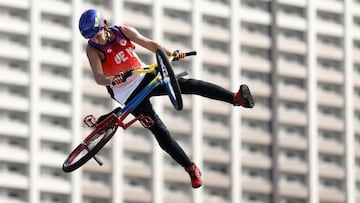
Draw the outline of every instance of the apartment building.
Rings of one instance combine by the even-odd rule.
[[[174,1],[152,0],[46,0],[0,0],[0,148],[0,202],[13,203],[245,203],[351,203],[360,202],[360,139],[360,22],[360,0],[188,0]],[[61,167],[66,156],[89,130],[82,123],[82,118],[88,114],[100,115],[107,112],[117,105],[107,95],[105,89],[95,84],[84,52],[86,42],[78,32],[78,20],[82,12],[89,8],[99,9],[111,23],[132,25],[148,37],[159,41],[173,49],[197,50],[199,55],[175,63],[176,71],[189,70],[192,77],[210,81],[235,91],[241,82],[249,85],[256,100],[254,109],[235,108],[230,105],[196,96],[184,95],[184,110],[180,112],[174,111],[166,97],[152,100],[155,107],[176,139],[203,171],[204,186],[196,190],[192,190],[187,173],[162,151],[152,135],[137,124],[124,131],[120,130],[115,137],[99,154],[105,164],[100,167],[92,160],[80,169],[70,174],[64,173]],[[137,46],[138,55],[147,63],[154,62],[153,54]]]

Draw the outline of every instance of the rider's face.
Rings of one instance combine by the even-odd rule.
[[[105,29],[101,29],[95,36],[90,39],[92,41],[97,44],[101,45],[105,45],[106,44],[106,40]]]

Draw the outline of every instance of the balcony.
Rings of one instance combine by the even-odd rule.
[[[278,66],[278,73],[283,76],[293,77],[302,79],[306,79],[307,77],[307,73],[308,71],[306,66],[298,63],[289,62],[285,61],[279,61]]]
[[[325,163],[321,162],[323,163],[319,163],[319,175],[320,177],[324,177],[332,179],[337,179],[341,180],[345,178],[345,173],[344,168],[334,164],[329,164]]]
[[[192,128],[192,124],[190,119],[187,119],[183,117],[166,114],[163,115],[163,116],[166,121],[167,125],[171,130],[172,131],[179,133],[187,134],[191,134]]]
[[[296,183],[284,183],[286,184],[282,184],[279,189],[279,194],[282,196],[290,197],[292,198],[307,199],[308,195],[308,189],[306,186],[300,185]]]
[[[354,49],[353,52],[353,62],[356,63],[360,63],[360,49]],[[355,77],[356,79],[354,81],[355,85],[360,86],[360,80],[357,80],[358,76],[357,78]],[[360,73],[356,73],[356,74],[353,75],[356,76],[360,75]]]
[[[58,116],[70,118],[72,115],[72,107],[70,103],[66,103],[49,99],[41,99],[39,108],[40,106],[41,113],[49,115],[56,115]]]
[[[226,54],[224,51],[220,50],[213,49],[206,47],[207,48],[203,48],[203,55],[207,57],[202,57],[203,63],[209,64],[216,65],[224,67],[229,67],[230,65],[230,57],[227,52]]]
[[[40,177],[40,178],[36,180],[39,181],[39,187],[41,191],[45,192],[54,193],[59,194],[57,193],[64,194],[71,194],[72,190],[70,182],[64,179],[56,177]]]
[[[92,80],[83,80],[81,90],[82,88],[82,93],[87,96],[100,97],[106,98],[110,98],[109,94],[108,94],[106,89],[105,86],[103,86],[96,84],[96,82]]]
[[[288,158],[284,158],[279,160],[279,168],[281,172],[293,173],[300,174],[307,174],[309,169],[308,168],[307,162],[298,160],[292,160]]]
[[[191,36],[192,34],[192,26],[190,22],[186,22],[185,20],[173,18],[166,16],[161,20],[163,20],[162,24],[163,26],[163,30],[166,32],[172,33],[173,34],[187,36]],[[179,29],[180,28],[182,29]]]
[[[7,40],[0,40],[0,48],[1,46],[0,52],[0,56],[7,58],[16,59],[26,61],[30,58],[29,48],[30,47],[25,44],[21,44],[16,42],[14,42]]]
[[[164,194],[164,202],[176,202],[187,203],[191,203],[191,198],[188,194],[184,193],[169,191],[165,191]],[[164,2],[169,2],[167,1],[166,1]],[[208,202],[207,200],[206,202]]]
[[[152,18],[152,16],[150,16],[145,13],[140,11],[128,10],[124,10],[123,14],[124,18],[124,23],[127,24],[134,26],[139,28],[152,30],[153,23]]]
[[[10,110],[25,112],[28,112],[30,109],[29,98],[23,96],[18,94],[14,94],[9,92],[1,92],[0,90],[0,99],[1,97],[0,104],[0,108]]]
[[[308,146],[307,141],[307,140],[301,137],[297,136],[291,136],[286,135],[282,136],[278,140],[280,148],[281,147],[293,149],[302,150],[306,150]]]
[[[82,187],[83,195],[84,196],[86,197],[99,198],[111,199],[112,194],[111,185],[106,184],[101,182],[89,181],[83,181]],[[124,194],[126,194],[125,192]]]
[[[28,86],[30,83],[30,78],[28,73],[22,70],[16,69],[9,67],[5,66],[1,66],[0,69],[1,72],[0,76],[0,80],[3,83],[9,84],[16,85]],[[16,78],[16,80],[13,79]]]
[[[41,36],[46,38],[59,40],[66,41],[71,41],[72,35],[71,31],[71,27],[64,27],[60,25],[50,22],[42,22],[40,25],[40,29],[39,29]],[[51,30],[51,32],[48,31]]]
[[[221,115],[226,116],[230,115],[230,109],[228,105],[222,102],[218,101],[216,101],[208,99],[202,99],[201,102],[202,109],[207,113],[209,113]]]
[[[240,59],[240,64],[243,70],[252,71],[263,73],[270,73],[271,71],[271,63],[269,59],[262,58],[252,55],[246,53],[242,53]]]
[[[279,11],[277,18],[278,18],[278,25],[281,27],[286,28],[290,28],[295,30],[306,31],[307,27],[307,23],[305,18],[295,15],[290,15],[286,13]]]
[[[208,172],[204,173],[204,180],[206,180],[206,185],[209,187],[221,188],[228,189],[231,187],[231,181],[229,175],[220,173],[218,172],[210,171],[206,171]]]
[[[46,4],[39,4],[41,10],[46,12],[60,15],[69,16],[71,15],[72,11],[72,7],[71,3],[70,3],[66,1],[52,0],[48,0]]]
[[[152,166],[144,162],[133,160],[127,160],[123,162],[124,168],[124,172],[123,172],[125,176],[129,176],[143,178],[150,179],[152,176]]]
[[[242,187],[243,191],[255,193],[266,194],[271,194],[272,188],[271,184],[269,181],[263,180],[251,179],[252,178],[248,179],[243,179],[241,185],[242,183]]]
[[[317,71],[318,71],[317,76],[318,80],[323,82],[339,84],[344,84],[344,73],[340,71],[335,70],[318,66]]]
[[[286,4],[286,5],[290,5],[298,7],[305,7],[307,6],[306,1],[300,0],[279,0],[279,3]]]
[[[301,87],[294,85],[284,85],[280,84],[278,88],[278,90],[279,98],[282,99],[290,101],[299,102],[306,102],[307,98],[307,94],[306,90]]]
[[[164,169],[164,179],[167,181],[169,181],[184,184],[188,184],[188,178],[189,178],[187,174],[185,173],[184,172],[183,168],[176,166],[166,166],[165,164]]]
[[[57,167],[62,166],[62,165],[64,161],[67,156],[67,154],[65,154],[65,152],[54,151],[46,149],[42,149],[39,154],[38,157],[39,155],[40,164],[46,166]]]
[[[28,163],[29,159],[29,154],[28,149],[21,148],[8,145],[0,144],[0,160],[5,161],[15,162],[22,163]]]
[[[344,129],[344,123],[343,119],[339,118],[331,117],[333,116],[328,116],[321,114],[316,114],[318,115],[317,117],[318,127],[321,129],[331,130],[338,131],[343,131]]]
[[[74,87],[72,86],[72,82],[70,78],[61,77],[54,75],[42,74],[41,73],[40,78],[41,76],[40,85],[43,89],[52,90],[64,92],[71,92]]]
[[[30,2],[27,0],[19,0],[15,1],[11,0],[2,0],[2,5],[8,5],[6,6],[22,9],[29,9],[30,5]]]
[[[344,192],[337,189],[327,188],[322,188],[320,189],[319,190],[319,201],[324,202],[346,202],[345,194]]]
[[[279,121],[284,124],[289,124],[293,125],[306,126],[307,124],[307,117],[306,112],[303,112],[299,110],[294,110],[280,107],[278,110],[279,117]],[[288,92],[289,94],[294,95],[294,92],[290,93],[291,92]]]
[[[129,202],[151,202],[152,200],[152,192],[146,188],[141,186],[132,186],[124,185],[123,191],[124,201]]]
[[[1,31],[10,32],[17,33],[15,34],[29,35],[30,31],[30,22],[25,19],[18,17],[11,16],[7,15],[0,14],[0,21],[3,22],[7,22],[3,24],[0,28]],[[17,2],[19,1],[15,1],[13,2]]]
[[[215,41],[228,42],[230,41],[230,33],[227,28],[210,24],[204,23],[201,29],[201,33],[202,33],[204,39],[215,40]]]
[[[203,80],[207,81],[211,81],[215,83],[220,86],[225,88],[228,89],[230,88],[230,82],[229,77],[226,77],[226,75],[222,75],[222,74],[215,73],[208,71],[204,71],[203,70],[202,75]]]
[[[344,11],[344,3],[340,1],[334,0],[319,0],[315,2],[315,6],[320,10],[323,10],[336,13],[343,13]]]
[[[220,17],[227,18],[230,16],[230,12],[229,5],[224,4],[219,2],[214,2],[207,0],[201,2],[201,7],[200,9],[203,14],[208,14],[208,15]]]
[[[242,45],[254,47],[264,49],[270,49],[271,47],[271,40],[270,36],[263,34],[250,32],[248,31],[242,31],[240,35],[241,43]]]
[[[48,64],[57,65],[61,66],[70,67],[72,66],[72,62],[71,53],[68,53],[64,50],[48,47],[41,47],[41,49],[38,54],[40,55],[41,59],[42,62]]]
[[[170,1],[163,1],[162,4],[165,8],[170,8],[176,10],[187,11],[191,11],[192,9],[192,5],[193,5],[191,0],[184,0],[181,2],[181,6],[179,6],[176,4]],[[135,0],[140,2],[143,3],[144,3],[144,0]],[[153,2],[148,0],[147,4],[151,4]],[[168,201],[171,202],[173,201]]]
[[[281,36],[278,38],[277,45],[280,51],[284,51],[284,52],[297,54],[302,55],[306,55],[307,51],[307,47],[306,42],[302,41],[289,39]]]
[[[241,138],[243,143],[247,143],[263,145],[270,145],[271,141],[271,134],[268,132],[263,130],[248,128],[250,127],[242,127],[241,130]]]
[[[45,140],[57,142],[71,143],[72,139],[72,133],[70,129],[68,129],[52,126],[44,125],[40,125],[39,128],[38,136],[40,136],[42,140]]]
[[[8,172],[4,171],[6,172],[0,172],[0,178],[1,176],[0,182],[0,186],[2,186],[4,188],[13,188],[27,190],[29,187],[29,181],[27,176],[23,174]]]
[[[124,136],[123,140],[124,144],[123,143],[124,150],[136,152],[139,152],[148,154],[152,152],[152,142],[149,141],[141,138],[137,138],[133,136]]]
[[[267,25],[271,25],[272,21],[271,16],[269,12],[254,8],[252,8],[245,6],[241,6],[240,11],[240,18],[243,22],[244,21],[257,24]],[[253,17],[256,16],[256,18]]]
[[[270,158],[264,155],[255,154],[251,154],[247,153],[248,154],[242,153],[242,159],[243,167],[253,168],[266,169],[270,169],[272,165],[271,160]]]
[[[317,43],[316,48],[317,46],[317,56],[319,57],[328,58],[330,59],[342,61],[344,57],[343,49],[341,47],[337,47],[323,44],[321,43]]]
[[[272,118],[271,111],[269,107],[261,105],[257,105],[255,100],[255,105],[253,109],[240,109],[242,118],[247,119],[259,120],[264,121],[270,121]],[[254,90],[251,86],[252,91],[254,91]]]
[[[343,28],[341,24],[339,24],[332,22],[326,21],[322,19],[317,19],[316,22],[313,22],[317,25],[316,27],[317,31],[319,34],[330,35],[338,37],[343,37],[344,32]]]
[[[22,121],[16,120],[0,120],[0,134],[12,135],[18,137],[24,137],[24,138],[28,137],[30,132],[29,125],[26,123]]]
[[[208,121],[209,120],[203,120],[203,125],[202,130],[203,128],[203,133],[205,136],[222,139],[229,139],[230,135],[230,131],[229,126],[227,126],[221,123]]]
[[[331,92],[328,92],[320,90],[320,91],[317,92],[317,100],[320,105],[328,106],[333,107],[342,108],[344,105],[344,99],[342,95],[340,94],[335,93]]]
[[[318,141],[319,145],[318,143],[319,152],[329,154],[337,155],[341,156],[345,153],[344,144],[339,142],[335,141],[321,139]]]
[[[213,147],[205,145],[203,148],[203,160],[207,162],[225,163],[229,163],[230,161],[230,153],[224,149],[219,147]],[[216,155],[216,156],[213,155],[217,154]]]

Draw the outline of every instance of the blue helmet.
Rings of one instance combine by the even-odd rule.
[[[95,36],[101,29],[105,27],[106,21],[103,16],[100,12],[94,9],[91,9],[84,11],[79,20],[79,28],[80,32],[84,38],[89,39]]]

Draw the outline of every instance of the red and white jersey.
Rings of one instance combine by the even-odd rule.
[[[108,27],[113,31],[115,35],[115,39],[111,42],[104,45],[100,45],[95,43],[90,40],[88,42],[89,45],[94,47],[103,53],[105,57],[102,61],[102,67],[104,75],[109,76],[114,76],[121,72],[126,72],[127,70],[139,68],[144,66],[140,59],[135,52],[135,46],[121,31],[118,26],[112,26]],[[112,87],[113,95],[114,99],[123,104],[140,83],[142,80],[145,74],[135,74],[130,77],[123,83],[119,85]]]
[[[134,51],[136,46],[128,39],[126,37],[117,26],[111,26],[110,29],[115,33],[115,39],[111,42],[104,45],[100,45],[95,43],[90,40],[88,42],[89,44],[104,53],[105,58],[102,62],[102,67],[103,71],[106,76],[113,76],[120,72],[124,72],[130,69],[135,69],[141,67],[141,61]]]

